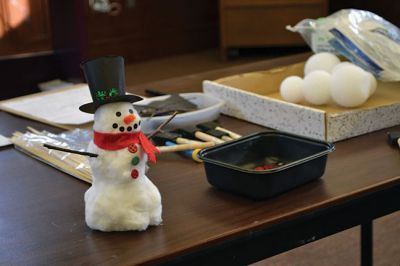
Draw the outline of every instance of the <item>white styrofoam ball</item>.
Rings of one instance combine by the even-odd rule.
[[[280,87],[280,93],[283,99],[289,102],[296,103],[300,102],[304,99],[303,95],[303,91],[304,83],[303,79],[297,76],[289,76],[282,81]]]
[[[366,72],[370,79],[369,80],[369,96],[371,96],[375,93],[377,86],[377,81],[374,75],[373,76],[370,72]]]
[[[310,58],[309,57],[305,64],[304,71],[305,76],[315,70],[324,70],[330,73],[334,67],[335,66],[340,63],[340,59],[335,55],[331,53],[323,52],[312,55]]]
[[[320,105],[328,103],[330,99],[330,90],[331,76],[328,72],[320,70],[315,70],[307,75],[304,79],[304,90],[303,92],[305,100],[310,103],[316,105]]]
[[[371,73],[366,71],[366,72],[370,78],[369,85],[370,89],[369,90],[369,96],[373,95],[375,93],[377,86],[377,81],[375,77]],[[332,69],[332,73],[336,71],[345,66],[357,66],[350,62],[342,62],[338,64]]]
[[[345,66],[353,65],[355,65],[350,62],[340,62],[340,63],[334,66],[331,72],[332,73]]]
[[[354,65],[345,66],[336,71],[332,74],[331,81],[331,95],[333,100],[339,105],[343,107],[356,107],[364,103],[368,98],[370,94],[370,88],[371,78],[368,73],[359,67]]]

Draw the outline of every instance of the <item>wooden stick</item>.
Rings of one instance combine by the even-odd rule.
[[[200,131],[196,131],[194,134],[196,138],[209,142],[213,142],[219,144],[223,143],[224,141],[218,138],[205,133]]]
[[[35,134],[39,135],[43,135],[42,132],[41,132],[38,130],[30,126],[27,126],[27,129]]]
[[[91,157],[98,157],[98,154],[94,154],[94,153],[78,151],[64,148],[56,146],[55,146],[48,144],[43,144],[43,146],[49,149],[59,150],[60,151],[72,153],[76,154],[83,155]]]
[[[221,139],[225,141],[229,141],[233,140],[233,138],[228,136],[222,136]]]
[[[205,141],[200,141],[183,138],[179,137],[174,140],[170,140],[176,142],[178,144],[182,144],[195,143],[199,144],[197,143],[202,143]]]
[[[146,136],[150,139],[155,135],[165,126],[179,113],[176,110],[171,116],[169,119],[164,122],[153,132],[148,136]]]
[[[219,126],[218,125],[215,129],[225,132],[229,134],[231,138],[236,139],[240,138],[242,136],[238,134],[227,129],[223,128]]]
[[[188,150],[197,149],[201,149],[214,146],[215,144],[215,142],[205,142],[201,143],[193,143],[183,144],[179,144],[172,146],[158,146],[157,148],[161,153],[168,152],[174,152]]]
[[[75,154],[70,154],[65,157],[65,153],[60,151],[56,151],[51,155],[48,154],[48,149],[44,147],[39,143],[29,143],[29,140],[26,140],[24,134],[20,132],[16,131],[11,139],[15,146],[20,150],[34,156],[55,167],[73,176],[86,182],[91,183],[92,176],[90,168],[85,161],[83,156]],[[41,135],[43,133],[37,132]],[[32,132],[34,130],[30,129]]]

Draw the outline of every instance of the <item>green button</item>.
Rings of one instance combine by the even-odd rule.
[[[137,165],[138,164],[140,160],[139,157],[135,156],[135,158],[134,156],[131,162],[132,165]]]

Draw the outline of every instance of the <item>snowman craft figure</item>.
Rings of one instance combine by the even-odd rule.
[[[88,159],[92,170],[92,186],[85,192],[85,221],[90,228],[105,231],[145,230],[149,225],[160,225],[162,221],[161,213],[162,213],[161,197],[157,188],[147,177],[145,172],[147,160],[154,163],[156,162],[155,154],[157,150],[141,130],[141,119],[132,103],[142,100],[141,96],[125,94],[124,60],[118,56],[110,56],[87,61],[81,64],[84,74],[89,86],[93,102],[82,105],[79,109],[84,112],[94,113],[93,138],[88,147],[89,152],[98,154],[98,157]]]

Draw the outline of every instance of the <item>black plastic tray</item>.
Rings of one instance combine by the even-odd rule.
[[[288,190],[316,179],[322,176],[324,172],[328,154],[334,150],[334,146],[330,143],[323,142],[297,136],[287,133],[272,131],[267,131],[254,134],[210,148],[202,150],[199,154],[199,158],[203,160],[208,181],[212,185],[220,189],[239,194],[255,199],[262,199],[275,196]],[[265,164],[266,160],[271,160],[271,158],[276,158],[276,160],[285,164],[272,169],[264,170],[255,170],[256,166]]]

